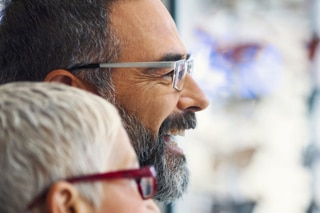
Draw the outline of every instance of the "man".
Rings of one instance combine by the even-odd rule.
[[[11,213],[23,212],[78,213],[125,213],[129,212],[148,213],[156,213],[160,211],[151,198],[155,191],[156,178],[151,167],[139,168],[136,154],[122,125],[116,109],[111,104],[99,97],[88,92],[60,84],[54,83],[31,83],[19,82],[0,86],[0,164],[1,168],[0,183],[0,212]],[[149,191],[141,191],[139,187],[151,189]]]
[[[183,150],[178,147],[173,136],[183,135],[185,130],[195,128],[196,124],[195,112],[205,109],[208,104],[206,97],[189,73],[192,68],[192,63],[180,38],[173,20],[163,4],[160,0],[27,0],[4,0],[4,7],[0,30],[0,83],[5,83],[13,81],[56,81],[92,92],[108,100],[118,107],[125,127],[136,151],[141,165],[154,164],[158,174],[158,192],[155,198],[160,201],[170,202],[182,196],[187,187],[189,175]]]

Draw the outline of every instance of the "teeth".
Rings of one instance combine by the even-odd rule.
[[[185,136],[185,130],[170,130],[172,131],[168,132],[169,135],[178,136]]]

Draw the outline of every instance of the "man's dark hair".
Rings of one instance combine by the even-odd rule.
[[[73,66],[83,64],[97,62],[108,62],[116,60],[119,49],[119,44],[112,30],[109,16],[111,4],[117,0],[0,0],[3,6],[0,16],[0,84],[16,81],[42,81],[49,72],[55,69],[67,69]],[[107,83],[105,80],[110,78],[109,72],[104,72],[97,70],[90,70],[90,72],[78,72],[76,75],[89,82],[99,90],[103,86]]]

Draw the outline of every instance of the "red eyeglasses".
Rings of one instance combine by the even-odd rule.
[[[137,184],[138,190],[142,198],[143,199],[147,199],[151,198],[155,195],[157,186],[156,176],[156,172],[153,166],[147,166],[137,169],[123,170],[112,172],[103,173],[87,175],[83,176],[69,178],[64,180],[70,183],[88,182],[97,181],[101,181],[109,179],[126,178],[131,179],[135,179]],[[28,211],[35,207],[46,194],[47,193],[42,193],[33,200],[27,207]]]

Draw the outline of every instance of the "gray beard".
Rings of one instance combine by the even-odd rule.
[[[184,155],[176,155],[168,151],[165,145],[164,136],[167,131],[173,127],[177,127],[185,129],[190,128],[194,128],[196,124],[196,119],[194,113],[190,112],[183,115],[169,117],[162,124],[158,135],[152,133],[146,128],[144,126],[137,117],[130,115],[122,108],[118,106],[119,111],[123,121],[123,124],[130,138],[139,160],[140,166],[153,165],[157,172],[157,179],[158,183],[157,188],[157,193],[155,199],[161,202],[168,203],[172,202],[181,197],[187,189],[189,181],[189,171],[187,167],[186,159]]]

